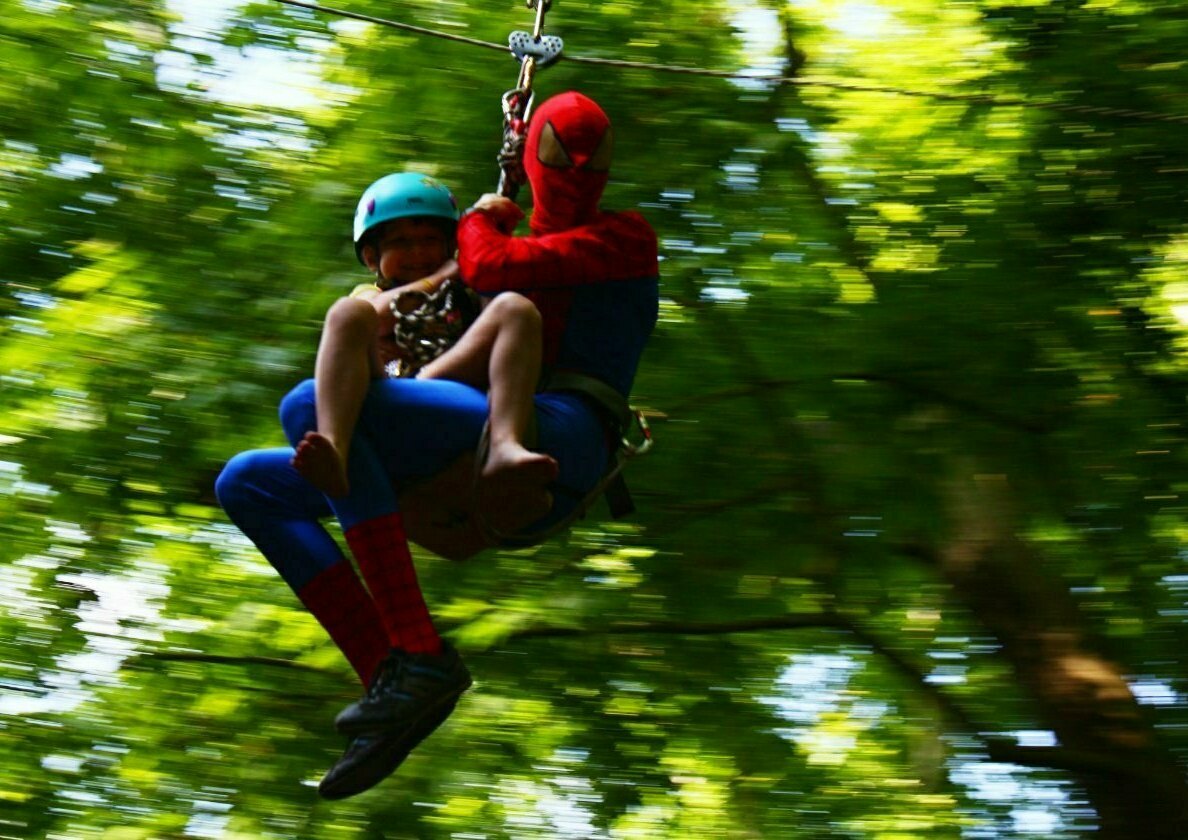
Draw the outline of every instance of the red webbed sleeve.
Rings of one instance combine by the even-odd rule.
[[[656,235],[643,217],[635,213],[606,213],[593,223],[557,233],[535,236],[518,237],[502,232],[490,216],[479,210],[463,216],[458,228],[459,264],[466,283],[480,293],[493,294],[503,291],[568,287],[656,276],[658,272]]]

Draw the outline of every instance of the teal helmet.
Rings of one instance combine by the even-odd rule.
[[[354,219],[353,236],[357,258],[362,262],[362,248],[368,234],[378,225],[401,218],[424,217],[443,220],[448,223],[451,238],[459,216],[457,202],[449,189],[439,181],[422,173],[404,172],[386,175],[369,186],[359,200]]]

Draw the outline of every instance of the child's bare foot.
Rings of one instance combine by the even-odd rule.
[[[294,468],[307,480],[327,496],[340,497],[348,494],[349,488],[345,462],[331,440],[318,432],[310,431],[298,444],[291,462]]]
[[[515,442],[509,442],[500,444],[492,443],[481,473],[483,479],[506,481],[516,484],[526,484],[542,486],[556,479],[559,469],[556,460],[547,454],[534,452]]]
[[[493,444],[481,473],[478,501],[480,512],[492,528],[503,533],[512,533],[541,518],[552,509],[553,496],[545,487],[557,478],[559,470],[556,460],[546,454],[532,452],[516,442],[501,445]]]

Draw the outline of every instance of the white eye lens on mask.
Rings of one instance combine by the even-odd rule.
[[[603,136],[595,152],[585,166],[586,169],[597,171],[608,171],[610,167],[613,154],[613,137],[611,128],[608,127]]]
[[[537,152],[537,158],[543,165],[554,168],[568,168],[574,164],[551,123],[546,123],[539,140]]]

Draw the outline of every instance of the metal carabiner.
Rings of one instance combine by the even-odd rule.
[[[532,101],[531,91],[518,87],[505,92],[501,99],[502,111],[505,121],[524,120]]]
[[[649,425],[642,411],[634,408],[632,414],[635,425],[641,435],[641,439],[637,444],[628,438],[628,432],[625,432],[620,441],[620,446],[625,456],[629,458],[646,455],[653,445],[653,436]]]

